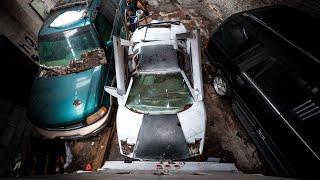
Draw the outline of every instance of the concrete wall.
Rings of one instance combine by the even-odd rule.
[[[29,4],[32,0],[4,0],[1,2],[1,6],[6,9],[11,15],[13,17],[20,23],[24,30],[28,32],[35,40],[43,22],[39,15],[35,12]]]
[[[13,43],[25,54],[32,60],[34,61],[38,61],[38,53],[37,42],[33,35],[25,30],[26,29],[24,25],[20,24],[14,17],[12,17],[6,9],[0,8],[0,34],[4,35],[5,36]]]
[[[295,7],[307,13],[316,17],[320,17],[320,1],[318,0],[203,0],[207,7],[211,9],[219,10],[220,12],[219,13],[223,15],[223,19],[235,13],[255,8],[272,5],[279,4],[283,4]],[[189,6],[193,4],[198,4],[200,0],[177,0],[182,6],[185,5]],[[153,4],[153,2],[157,2],[158,1],[152,0],[151,0]]]
[[[217,6],[223,13],[225,18],[231,15],[232,14],[243,11],[255,8],[267,6],[277,4],[284,4],[292,6],[296,6],[302,1],[300,0],[203,0],[208,4],[213,6]]]
[[[300,9],[311,15],[312,15],[317,18],[320,18],[320,1],[318,0],[303,0],[298,7]]]

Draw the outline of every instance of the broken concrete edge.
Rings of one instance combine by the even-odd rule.
[[[163,170],[171,172],[179,171],[198,172],[223,172],[242,173],[236,167],[234,163],[228,163],[206,162],[184,162],[182,161],[172,162],[138,161],[134,161],[130,163],[126,163],[122,161],[106,161],[102,168],[98,169],[98,171],[111,171],[115,170],[124,171],[161,171]]]

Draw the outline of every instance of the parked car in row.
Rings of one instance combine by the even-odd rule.
[[[260,151],[277,175],[303,177],[311,177],[317,174],[320,167],[320,133],[318,129],[320,124],[320,78],[320,50],[318,44],[320,40],[320,26],[319,21],[293,8],[282,6],[273,6],[249,11],[236,14],[225,20],[212,36],[205,50],[207,57],[217,70],[213,78],[213,87],[218,95],[231,98],[234,111],[257,145]]]
[[[178,160],[185,159],[202,154],[205,140],[206,114],[203,98],[203,89],[200,53],[200,48],[198,40],[199,36],[198,31],[187,33],[185,27],[179,22],[155,22],[139,27],[133,34],[130,42],[114,38],[114,44],[116,64],[117,82],[117,89],[112,87],[105,87],[105,90],[118,99],[117,122],[117,130],[120,149],[121,154],[131,159],[148,160]],[[122,52],[120,44],[129,46],[129,60],[125,61],[119,56],[117,52]],[[123,66],[121,61],[128,62],[128,65]],[[129,67],[125,70],[123,67]]]
[[[113,22],[109,22],[106,17],[109,14],[103,14],[99,9],[101,2],[100,0],[94,0],[90,1],[60,1],[45,21],[39,33],[39,48],[40,64],[41,68],[38,75],[35,80],[32,88],[29,114],[29,118],[40,134],[47,138],[59,138],[70,139],[88,136],[97,132],[103,128],[107,123],[110,116],[112,100],[110,96],[102,90],[105,85],[111,85],[114,76],[113,53],[105,47],[110,38]]]

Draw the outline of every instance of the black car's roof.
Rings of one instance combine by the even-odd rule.
[[[254,17],[262,22],[267,26],[281,35],[293,43],[299,46],[309,53],[316,57],[318,59],[320,59],[320,49],[318,45],[317,45],[320,41],[320,22],[319,20],[304,13],[294,8],[286,6],[272,6],[270,7],[262,8],[248,11],[244,13]]]
[[[178,59],[176,51],[173,46],[174,45],[153,45],[149,46],[142,46],[140,52],[139,67],[139,71],[167,71],[172,69],[173,70],[179,69],[178,63]]]

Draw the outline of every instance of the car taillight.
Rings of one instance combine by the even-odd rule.
[[[104,107],[102,107],[95,113],[87,117],[86,122],[88,125],[92,124],[99,120],[108,112],[108,108],[103,106]]]

